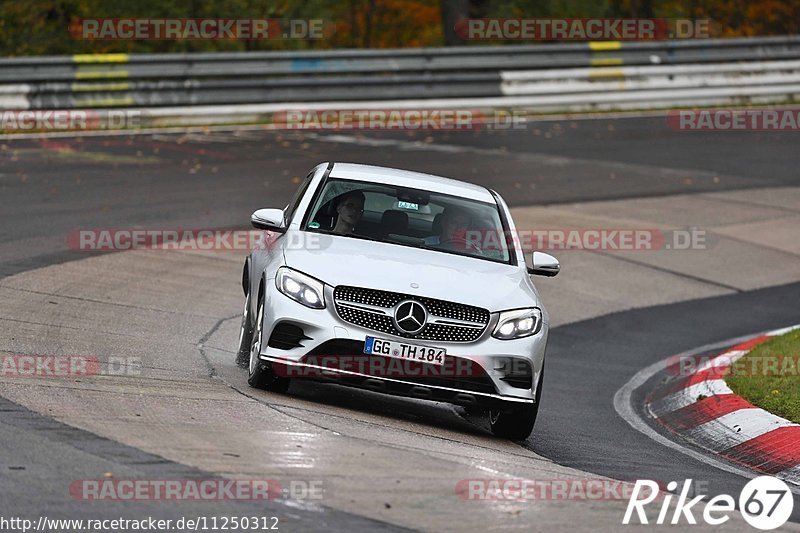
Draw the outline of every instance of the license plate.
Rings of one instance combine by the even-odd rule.
[[[366,337],[364,349],[364,354],[381,355],[400,359],[409,360],[427,363],[435,365],[443,365],[446,353],[445,349],[431,347],[422,345],[412,344],[383,339],[372,337]]]

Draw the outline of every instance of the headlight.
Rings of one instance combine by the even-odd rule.
[[[540,308],[529,308],[502,312],[501,311],[498,322],[492,334],[495,338],[506,340],[519,338],[529,336],[538,333],[541,328],[542,322],[542,313]]]
[[[324,284],[318,280],[300,272],[291,269],[287,267],[282,267],[278,269],[276,277],[276,284],[279,291],[296,301],[308,307],[318,309],[325,308],[324,293]]]

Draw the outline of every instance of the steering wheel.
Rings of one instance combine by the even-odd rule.
[[[466,238],[458,236],[454,236],[444,240],[440,240],[439,245],[447,248],[454,249],[472,249],[480,255],[485,255],[481,249],[476,243],[472,241],[468,241]]]

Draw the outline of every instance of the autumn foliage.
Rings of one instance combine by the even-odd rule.
[[[138,53],[285,49],[378,48],[439,46],[451,44],[483,45],[487,42],[461,43],[452,37],[453,19],[468,18],[618,17],[622,18],[645,17],[711,19],[719,37],[791,34],[800,33],[800,3],[796,0],[571,0],[567,2],[556,0],[282,0],[275,1],[249,0],[0,0],[0,54],[8,56],[83,53],[134,52]],[[85,18],[129,18],[246,18],[323,19],[330,29],[322,39],[229,40],[87,41],[74,38],[75,25]]]

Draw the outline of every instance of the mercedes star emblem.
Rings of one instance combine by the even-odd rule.
[[[420,332],[426,325],[428,313],[425,307],[419,302],[412,300],[406,300],[399,303],[395,308],[394,319],[395,325],[400,332],[412,335]]]

